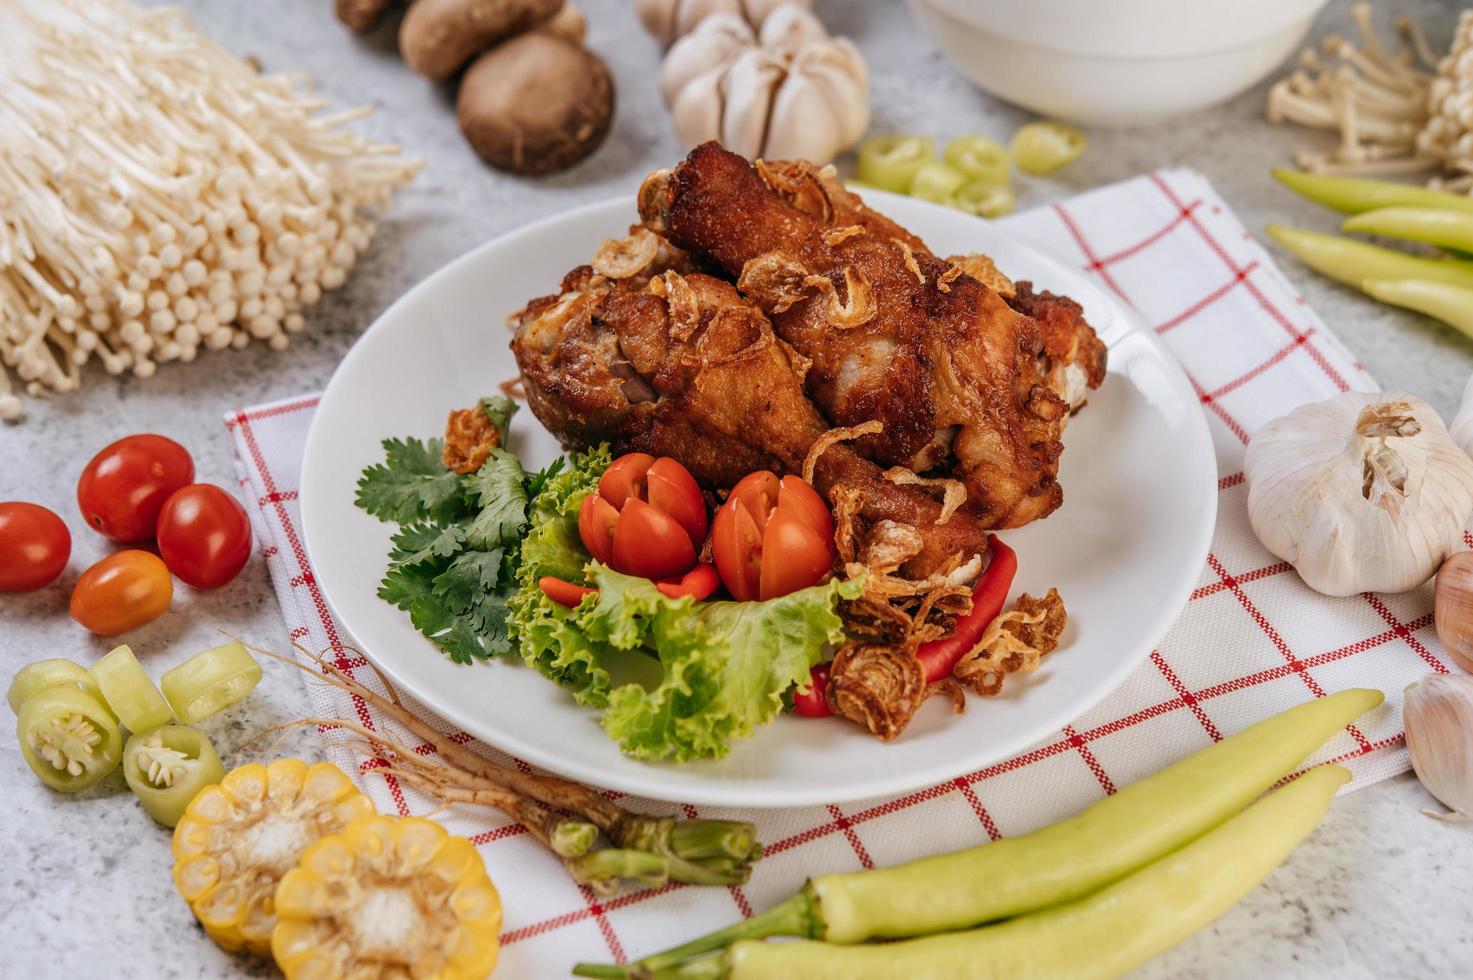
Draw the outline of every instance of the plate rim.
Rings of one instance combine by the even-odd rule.
[[[987,221],[990,230],[1011,240],[1009,245],[1031,253],[1030,259],[1070,279],[1082,280],[1130,327],[1108,343],[1108,347],[1138,336],[1152,349],[1184,403],[1196,409],[1186,414],[1195,438],[1196,472],[1200,474],[1199,503],[1207,517],[1197,528],[1192,572],[1181,574],[1174,594],[1164,596],[1155,622],[1145,631],[1138,650],[1119,658],[1097,687],[1097,694],[1043,716],[1031,729],[1042,733],[993,741],[983,753],[945,757],[945,762],[862,783],[845,790],[754,789],[750,783],[663,788],[659,768],[651,765],[648,777],[632,777],[588,767],[526,740],[484,733],[488,730],[454,712],[443,712],[434,693],[403,678],[371,651],[353,631],[325,579],[317,579],[324,601],[366,659],[424,708],[490,746],[550,772],[588,784],[659,801],[765,810],[850,802],[912,792],[1014,756],[1104,702],[1149,655],[1180,617],[1209,553],[1217,521],[1217,460],[1208,422],[1183,367],[1136,310],[1024,236]],[[511,239],[605,210],[628,207],[628,196],[621,195],[579,205],[520,225],[471,248],[423,277],[386,307],[360,335],[339,362],[321,394],[304,445],[304,464],[299,484],[303,548],[311,563],[315,537],[308,503],[320,494],[318,470],[306,465],[326,436],[323,410],[365,348],[363,341],[423,292],[433,291],[435,284]],[[865,197],[876,202],[893,200],[954,216],[955,212],[940,205],[868,188]]]

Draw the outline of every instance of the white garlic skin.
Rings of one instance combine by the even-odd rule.
[[[1254,532],[1269,551],[1293,565],[1309,587],[1333,597],[1364,592],[1404,592],[1428,580],[1456,546],[1473,507],[1473,460],[1453,442],[1440,418],[1427,402],[1409,394],[1351,392],[1299,408],[1261,428],[1250,441],[1245,461],[1249,516]],[[1368,410],[1404,420],[1402,436],[1368,418]]]
[[[1435,586],[1434,615],[1436,632],[1448,655],[1463,669],[1473,672],[1473,552],[1461,551],[1448,557],[1438,572]]]
[[[1433,674],[1416,682],[1405,689],[1403,713],[1406,743],[1413,768],[1425,788],[1454,812],[1447,814],[1424,811],[1430,816],[1449,821],[1473,821],[1473,677],[1465,675],[1443,675]]]
[[[1470,376],[1464,390],[1460,406],[1449,427],[1449,433],[1454,442],[1466,453],[1473,457],[1473,376]]]

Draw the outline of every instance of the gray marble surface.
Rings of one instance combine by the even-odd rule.
[[[194,452],[201,479],[228,483],[234,477],[221,414],[233,408],[320,389],[360,331],[403,290],[459,254],[507,230],[584,202],[630,192],[646,172],[678,155],[653,83],[658,54],[620,0],[586,0],[593,46],[609,61],[618,85],[619,114],[612,135],[596,157],[569,173],[538,181],[516,180],[481,167],[458,135],[448,92],[416,78],[398,60],[389,30],[358,40],[336,25],[329,0],[184,0],[202,25],[236,52],[255,54],[268,69],[306,69],[334,104],[372,103],[378,110],[364,128],[428,158],[427,169],[393,213],[347,287],[318,306],[305,333],[280,355],[257,349],[202,356],[194,366],[166,367],[149,383],[92,376],[82,393],[52,404],[32,403],[28,422],[0,429],[0,498],[44,501],[68,515],[76,542],[70,578],[103,550],[74,515],[71,487],[88,455],[113,438],[142,429],[169,433]],[[1139,972],[1149,978],[1463,977],[1473,972],[1468,868],[1473,865],[1473,831],[1425,819],[1416,812],[1431,800],[1408,775],[1341,799],[1322,828],[1266,884],[1211,927]],[[0,976],[155,978],[266,975],[268,968],[225,956],[202,936],[170,885],[168,836],[149,821],[114,775],[96,792],[64,799],[40,787],[7,737],[0,745],[0,918],[6,926]],[[1024,182],[1019,197],[1024,208],[1162,165],[1187,165],[1205,172],[1251,229],[1273,220],[1329,229],[1325,214],[1280,190],[1265,173],[1308,137],[1262,122],[1263,86],[1227,105],[1169,125],[1141,131],[1092,133],[1089,153],[1057,180]],[[914,29],[900,3],[826,2],[820,8],[832,27],[858,40],[873,69],[874,129],[952,135],[975,131],[1005,137],[1027,116],[971,88]],[[1385,385],[1411,389],[1451,414],[1473,363],[1470,341],[1425,319],[1372,304],[1285,261],[1286,270],[1332,327]],[[214,593],[183,593],[169,615],[128,637],[154,674],[214,642],[222,628],[268,643],[284,641],[282,622],[261,562],[253,561],[235,584]],[[0,676],[35,658],[66,655],[88,664],[107,649],[67,619],[65,588],[0,599]],[[305,713],[302,682],[289,669],[270,663],[255,697],[205,724],[224,756],[241,762],[247,740],[273,723]],[[1408,0],[1394,6],[1420,12],[1435,40],[1448,37],[1458,3]],[[1316,25],[1315,35],[1346,28],[1349,2],[1335,0]],[[281,750],[312,757],[315,736],[289,738]]]

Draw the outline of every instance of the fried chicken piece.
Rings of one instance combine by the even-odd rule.
[[[453,410],[449,414],[446,426],[442,461],[446,467],[456,473],[467,474],[479,470],[489,457],[492,449],[500,446],[500,433],[484,410],[479,405],[473,408]]]
[[[1039,367],[1049,387],[1076,411],[1084,404],[1088,389],[1098,388],[1105,378],[1108,349],[1084,318],[1081,306],[1067,297],[1034,290],[1030,282],[1013,283],[986,254],[973,253],[946,257],[945,261],[1003,297],[1012,309],[1039,322],[1043,341]],[[853,235],[856,229],[874,237],[904,243],[913,254],[932,254],[924,242],[889,218],[869,208],[858,195],[847,189],[837,178],[832,167],[817,168],[803,161],[761,161],[756,165],[766,184],[792,205],[843,230],[829,233],[830,241],[839,234]]]
[[[513,318],[517,333],[512,343],[534,414],[567,448],[581,447],[607,440],[617,453],[638,451],[678,458],[706,487],[727,488],[756,468],[796,474],[827,425],[804,393],[796,358],[775,335],[767,318],[730,284],[703,274],[684,275],[670,267],[656,273],[655,259],[638,273],[615,280],[582,266],[565,276],[562,294],[537,300]],[[943,504],[921,486],[898,486],[846,444],[825,451],[815,462],[813,483],[825,497],[840,486],[860,494],[859,515],[869,529],[886,521],[914,528],[922,544],[905,568],[919,577],[969,564],[987,550],[985,533],[963,510],[943,521]]]

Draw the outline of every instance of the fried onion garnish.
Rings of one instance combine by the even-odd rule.
[[[953,675],[984,696],[994,696],[1001,692],[1005,677],[1012,673],[1030,673],[1036,670],[1042,657],[1055,650],[1067,622],[1067,613],[1057,589],[1051,589],[1043,598],[1035,598],[1027,594],[1020,597],[1014,609],[999,616],[988,628],[975,648],[962,657],[954,668]]]
[[[822,239],[827,246],[834,247],[850,238],[865,235],[867,231],[862,225],[853,224],[842,227],[827,230],[822,233]]]
[[[847,266],[844,271],[845,287],[845,299],[841,303],[836,286],[827,275],[810,275],[803,279],[803,286],[816,289],[827,298],[827,321],[832,328],[845,330],[865,325],[877,314],[878,306],[873,289],[862,273]]]
[[[989,256],[979,253],[970,253],[963,255],[956,255],[948,257],[947,261],[992,290],[1005,297],[1012,297],[1016,295],[1016,285],[999,270],[995,263]]]
[[[492,449],[500,445],[500,433],[485,412],[478,406],[474,408],[453,410],[449,414],[446,425],[442,461],[447,468],[457,473],[464,474],[476,472],[488,459]]]
[[[498,384],[499,389],[504,395],[517,401],[526,402],[527,396],[524,378],[519,374]]]
[[[694,290],[680,274],[672,270],[651,279],[648,289],[651,294],[665,298],[671,323],[669,334],[678,341],[687,341],[700,325],[700,306]]]
[[[607,239],[595,254],[590,264],[595,271],[611,279],[625,279],[636,275],[648,268],[656,259],[660,250],[660,239],[647,228],[640,228],[621,239]]]
[[[967,492],[964,484],[960,481],[948,478],[925,478],[904,467],[894,467],[883,473],[886,479],[896,485],[915,485],[925,487],[941,487],[944,491],[942,510],[937,523],[944,525],[956,511],[967,500]]]
[[[839,427],[828,430],[819,436],[808,450],[802,469],[802,474],[805,481],[811,483],[817,462],[827,450],[840,443],[857,439],[867,435],[877,434],[883,432],[884,424],[879,420],[871,420],[852,427]]]
[[[959,265],[953,264],[937,278],[936,283],[938,290],[944,293],[950,293],[950,284],[955,281],[963,275],[965,271]]]
[[[926,698],[936,694],[942,694],[950,699],[953,712],[961,715],[965,710],[965,689],[954,677],[946,677],[928,687]]]
[[[753,257],[744,264],[736,285],[741,292],[772,308],[774,314],[783,313],[803,297],[807,288],[805,280],[809,270],[794,258],[780,251],[772,251]]]
[[[924,667],[912,652],[899,646],[850,642],[839,650],[831,666],[826,698],[830,710],[863,726],[882,740],[889,741],[898,736],[908,724],[927,695]]]
[[[909,243],[899,238],[891,238],[892,242],[902,249],[907,269],[914,274],[920,285],[925,285],[926,279],[920,268]]]
[[[815,217],[823,224],[831,222],[834,216],[834,208],[827,188],[824,184],[825,171],[814,168],[812,164],[804,160],[770,162],[760,159],[754,162],[758,175],[769,188],[786,199],[793,207]]]
[[[856,520],[864,502],[864,495],[861,489],[845,484],[836,484],[829,493],[835,528],[834,539],[837,553],[841,561],[848,563],[856,560],[859,548],[859,537]],[[804,466],[804,479],[811,484],[816,457],[810,455]]]
[[[877,522],[866,536],[858,561],[872,571],[893,572],[924,548],[924,540],[915,528],[886,519]]]

